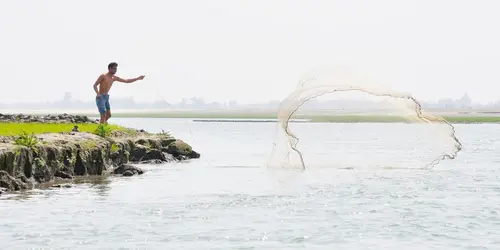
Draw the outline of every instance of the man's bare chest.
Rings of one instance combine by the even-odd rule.
[[[115,80],[114,79],[114,78],[109,77],[105,77],[102,82],[102,84],[107,86],[111,86]]]

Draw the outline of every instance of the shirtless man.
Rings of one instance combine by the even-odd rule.
[[[96,93],[96,102],[100,115],[100,123],[102,124],[107,123],[107,121],[111,116],[109,100],[109,92],[114,81],[125,83],[132,83],[138,80],[142,80],[146,76],[142,75],[136,78],[128,79],[123,79],[115,75],[117,71],[117,62],[111,62],[108,66],[108,72],[99,76],[97,80],[93,86],[94,90]],[[97,86],[99,85],[99,91]]]

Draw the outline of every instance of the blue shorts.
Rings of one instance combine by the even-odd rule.
[[[96,95],[96,104],[100,114],[105,114],[107,110],[108,111],[110,110],[109,97],[109,95],[101,95],[101,96],[100,100]]]

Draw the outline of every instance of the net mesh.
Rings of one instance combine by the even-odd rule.
[[[277,128],[273,149],[266,166],[270,168],[297,168],[301,169],[319,167],[355,168],[368,167],[409,168],[431,168],[445,159],[454,159],[463,146],[455,135],[455,127],[441,117],[424,112],[421,105],[412,95],[394,91],[358,73],[341,68],[313,72],[301,79],[295,90],[283,100],[279,108]],[[299,118],[316,121],[312,123],[302,123]],[[371,122],[369,125],[363,122]],[[299,137],[301,143],[299,148]]]

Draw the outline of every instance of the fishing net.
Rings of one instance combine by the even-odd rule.
[[[356,72],[338,68],[325,71],[316,71],[302,78],[295,90],[279,106],[277,128],[273,149],[267,164],[269,168],[295,168],[299,169],[323,167],[350,168],[380,167],[385,168],[431,168],[445,159],[454,159],[462,146],[455,134],[455,127],[441,117],[424,112],[420,103],[410,94],[396,92]]]

